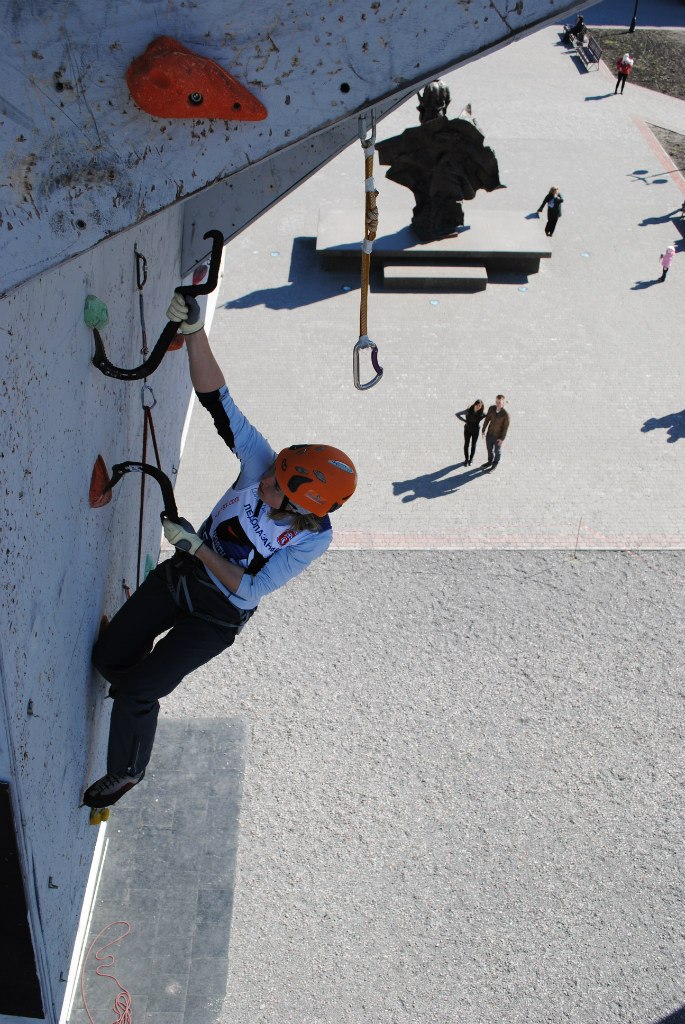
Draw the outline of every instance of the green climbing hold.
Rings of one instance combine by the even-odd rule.
[[[107,325],[108,321],[108,311],[105,303],[93,295],[88,295],[85,302],[84,311],[84,319],[87,326],[91,328],[99,329]]]
[[[146,555],[144,571],[144,579],[146,579],[149,573],[155,568],[157,564],[155,558],[154,560],[151,554]]]

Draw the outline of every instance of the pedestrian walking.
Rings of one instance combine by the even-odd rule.
[[[617,79],[615,90],[616,95],[620,86],[620,92],[623,94],[625,84],[629,75],[633,68],[634,60],[629,53],[626,53],[616,61]]]
[[[660,261],[662,268],[662,275],[660,279],[661,282],[665,281],[669,269],[672,261],[675,255],[675,248],[672,246],[668,246],[665,251],[660,257]]]
[[[464,457],[465,465],[470,466],[473,460],[478,437],[480,424],[485,416],[484,404],[480,399],[476,399],[468,408],[455,414],[464,422]]]
[[[240,474],[196,532],[188,522],[163,519],[164,536],[177,550],[172,558],[159,564],[104,629],[93,650],[93,664],[110,684],[112,704],[106,774],[87,788],[82,801],[90,807],[109,807],[142,780],[151,755],[161,699],[171,693],[187,674],[227,649],[256,610],[261,598],[289,582],[328,550],[332,537],[329,514],[340,508],[354,493],[357,476],[350,458],[340,450],[320,443],[297,444],[277,452],[236,407],[210,348],[196,300],[176,292],[166,318],[178,322],[187,343],[190,376],[199,401],[212,417],[219,436],[240,460]],[[264,657],[274,655],[267,647]]]
[[[557,222],[561,215],[561,207],[564,201],[562,196],[558,187],[552,186],[537,211],[539,215],[545,206],[547,207],[547,222],[545,230],[545,234],[549,237],[553,236]]]
[[[494,405],[490,406],[486,414],[482,432],[486,440],[488,455],[488,461],[482,465],[483,469],[488,467],[492,470],[497,467],[501,458],[501,449],[508,432],[510,420],[509,415],[504,406],[506,400],[504,395],[498,394]]]

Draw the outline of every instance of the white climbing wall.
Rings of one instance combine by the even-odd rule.
[[[395,94],[403,96],[448,69],[574,8],[567,0],[336,0],[266,0],[247,6],[240,0],[204,0],[200,5],[173,0],[124,0],[95,4],[88,0],[54,3],[43,0],[12,0],[0,6],[4,72],[0,96],[0,157],[5,172],[0,187],[0,294],[178,201]],[[127,69],[153,39],[165,35],[173,37],[198,54],[218,62],[267,107],[268,119],[254,123],[159,119],[142,112],[131,99],[124,77]]]
[[[0,300],[0,468],[3,486],[0,520],[2,543],[2,599],[0,603],[0,719],[0,777],[9,780],[22,829],[18,839],[25,866],[31,920],[46,999],[58,1011],[66,978],[96,832],[78,806],[84,785],[104,768],[107,717],[103,681],[90,671],[89,654],[103,612],[111,615],[124,599],[122,579],[135,588],[140,476],[130,473],[117,485],[110,505],[93,511],[87,502],[93,461],[101,453],[110,469],[114,462],[141,458],[143,421],[140,382],[123,382],[105,377],[91,365],[92,335],[83,322],[83,300],[90,291],[106,301],[111,322],[102,332],[109,358],[117,365],[134,366],[142,362],[138,296],[135,279],[134,244],[148,257],[148,280],[143,293],[149,347],[166,324],[165,309],[179,274],[181,208],[176,206],[140,227],[112,239]],[[190,390],[185,350],[170,352],[150,380],[157,402],[153,414],[163,467],[173,480]],[[161,498],[157,483],[148,479],[143,551],[156,561],[159,550]],[[148,461],[155,462],[150,443]]]

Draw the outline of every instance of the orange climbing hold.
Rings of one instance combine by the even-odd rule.
[[[178,41],[168,36],[162,36],[154,40],[143,54],[132,62],[126,73],[126,79],[131,95],[138,106],[152,116],[164,118],[204,118],[247,121],[258,121],[267,117],[266,108],[243,86],[215,61],[194,53]]]
[[[110,477],[104,459],[99,454],[94,464],[91,478],[89,492],[89,504],[91,508],[98,508],[103,507],[111,501],[112,497],[112,490],[105,491],[105,487],[110,483]]]

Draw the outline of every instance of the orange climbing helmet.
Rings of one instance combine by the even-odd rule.
[[[352,495],[356,489],[357,477],[356,469],[349,456],[337,448],[321,444],[301,444],[283,449],[276,458],[275,473],[277,481],[289,501],[300,511],[322,517],[340,508]]]

